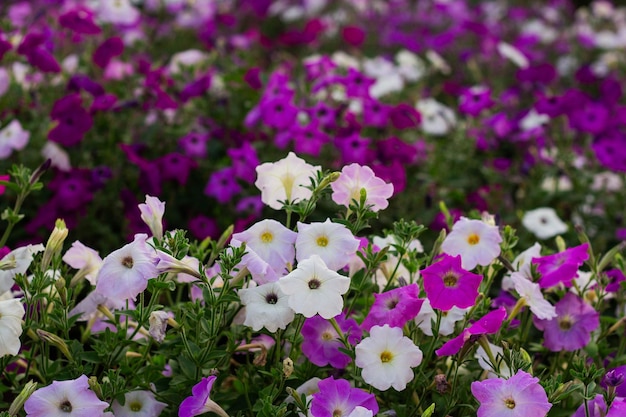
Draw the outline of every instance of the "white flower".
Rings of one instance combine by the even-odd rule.
[[[347,416],[350,417],[371,417],[373,416],[373,412],[369,409],[360,406],[356,406],[352,412]]]
[[[163,235],[163,225],[162,221],[165,209],[165,202],[161,202],[157,197],[146,195],[145,202],[138,205],[138,207],[141,213],[140,217],[149,228],[155,238],[162,239]]]
[[[513,46],[507,43],[503,42],[499,42],[497,46],[497,50],[500,55],[505,58],[511,61],[516,65],[521,68],[527,68],[529,65],[529,61],[521,51]]]
[[[416,103],[416,107],[421,115],[421,128],[425,133],[433,135],[446,135],[456,124],[456,117],[453,110],[432,98],[429,98],[420,100]]]
[[[158,343],[162,343],[165,337],[168,321],[170,317],[170,313],[162,310],[156,310],[152,311],[149,317],[149,333],[152,338]]]
[[[492,363],[487,353],[483,347],[479,345],[476,352],[475,356],[478,360],[478,362],[482,369],[489,371],[489,378],[498,378],[496,377],[510,378],[513,374],[511,370],[504,360],[504,353],[503,348],[495,345],[488,342],[492,355],[496,363]]]
[[[0,159],[5,159],[9,157],[14,150],[22,150],[27,144],[30,137],[30,133],[22,128],[21,123],[17,120],[13,120],[0,131]]]
[[[79,269],[84,276],[90,283],[92,285],[96,285],[97,275],[102,265],[103,261],[98,252],[93,249],[86,246],[79,241],[75,241],[63,256],[62,260],[74,269]]]
[[[320,222],[308,224],[297,222],[298,233],[295,244],[296,248],[296,259],[299,261],[306,259],[313,255],[318,255],[324,262],[328,268],[336,271],[346,266],[350,258],[357,250],[359,246],[359,240],[355,238],[351,232],[344,225],[337,223],[333,223],[328,219],[323,223]]]
[[[242,258],[240,263],[235,268],[241,271],[244,267],[247,268],[254,281],[259,284],[264,284],[270,282],[274,282],[278,280],[282,274],[280,276],[274,268],[256,253],[252,248],[246,247],[244,256]],[[230,245],[232,247],[240,247],[243,243],[235,239],[232,239]]]
[[[279,329],[285,329],[287,325],[293,321],[295,315],[294,311],[289,305],[289,297],[281,290],[280,285],[276,282],[272,282],[255,287],[242,289],[238,293],[242,303],[245,307],[245,316],[244,325],[250,327],[255,331],[259,331],[264,327],[268,330],[273,333]]]
[[[513,260],[512,265],[515,269],[515,271],[521,274],[525,277],[530,280],[532,279],[531,266],[533,258],[537,258],[541,256],[541,246],[539,243],[535,243],[534,245],[522,252]],[[514,288],[514,284],[511,280],[512,273],[508,273],[503,279],[501,286],[503,290],[508,291]]]
[[[528,131],[542,126],[549,123],[551,119],[548,115],[544,114],[539,114],[535,109],[531,109],[519,122],[519,126],[522,131]]]
[[[269,219],[265,219],[255,224],[243,232],[233,234],[232,239],[243,242],[273,268],[277,273],[283,273],[288,266],[294,263],[295,255],[295,244],[297,233],[287,228],[277,221]]]
[[[0,294],[10,290],[14,283],[15,276],[18,274],[24,274],[28,269],[32,261],[35,254],[44,250],[46,248],[41,244],[36,245],[29,245],[15,249],[3,257],[1,261],[11,265],[15,265],[7,269],[0,269]]]
[[[67,152],[60,146],[54,142],[47,141],[41,150],[42,156],[46,159],[51,159],[51,166],[56,168],[61,171],[66,172],[71,170],[71,165],[69,156]]]
[[[355,364],[362,369],[362,376],[365,382],[382,391],[386,390],[392,387],[398,391],[402,391],[413,378],[414,374],[411,368],[418,366],[422,362],[423,356],[422,352],[409,338],[404,336],[401,328],[385,326],[373,326],[370,331],[370,336],[362,340],[355,348],[356,357]]]
[[[350,284],[350,279],[328,268],[322,259],[315,254],[310,257],[299,262],[296,269],[278,281],[280,287],[285,294],[289,295],[289,306],[297,313],[302,314],[308,318],[317,314],[326,319],[332,318],[341,313],[344,304],[342,296],[348,291]]]
[[[621,176],[612,172],[607,171],[595,174],[593,178],[593,182],[590,188],[594,191],[598,191],[603,190],[612,192],[616,192],[621,190],[623,186]]]
[[[311,197],[312,191],[305,187],[311,185],[310,177],[315,178],[320,170],[320,166],[311,166],[292,152],[290,152],[286,158],[273,163],[264,163],[256,167],[257,177],[255,185],[261,192],[261,196],[263,203],[274,209],[279,210],[283,205],[280,201],[288,201],[292,202],[307,199]]]
[[[133,25],[140,17],[140,12],[131,4],[130,0],[101,0],[97,9],[97,16],[99,20],[103,22],[124,25]]]
[[[395,58],[398,65],[398,70],[407,81],[417,81],[425,75],[426,71],[424,62],[415,54],[407,50],[401,50],[396,54]]]
[[[567,176],[562,175],[557,178],[555,177],[545,177],[540,186],[541,189],[550,193],[564,192],[572,190],[573,186],[571,181]]]
[[[439,334],[445,336],[450,335],[454,332],[456,323],[464,318],[468,310],[453,306],[449,311],[442,311],[442,316],[439,327]],[[414,320],[423,333],[429,336],[433,335],[432,323],[437,321],[437,314],[432,308],[428,299],[425,299],[418,314]]]
[[[523,226],[535,235],[538,239],[547,239],[567,232],[568,226],[559,218],[554,209],[548,207],[544,207],[528,211],[523,215],[522,222]]]
[[[116,400],[113,402],[111,407],[114,413],[115,417],[158,417],[167,404],[156,400],[154,394],[149,391],[133,391],[125,394],[125,402],[123,406]]]
[[[21,346],[20,337],[23,331],[21,322],[25,314],[25,310],[22,303],[19,299],[10,299],[6,300],[0,301],[0,357],[7,355],[17,355]]]
[[[443,252],[452,256],[460,255],[462,260],[462,268],[469,271],[478,265],[487,266],[500,254],[500,244],[502,240],[498,230],[497,226],[491,225],[479,220],[473,220],[462,217],[453,225],[452,230],[442,244],[442,248]]]
[[[195,49],[190,49],[174,54],[171,58],[167,68],[168,73],[172,75],[180,73],[182,69],[194,67],[199,66],[202,62],[207,60],[209,56],[205,53],[199,50]]]
[[[519,273],[513,273],[511,277],[515,290],[530,308],[531,312],[540,319],[548,320],[557,317],[556,309],[544,297],[538,284],[531,281]]]

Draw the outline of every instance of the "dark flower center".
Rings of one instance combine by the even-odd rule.
[[[59,409],[64,412],[69,413],[73,412],[72,411],[72,406],[70,402],[66,399],[60,404]]]
[[[388,300],[386,304],[387,308],[390,310],[394,309],[397,305],[399,302],[399,300],[394,298]]]
[[[443,281],[445,286],[448,287],[455,287],[458,281],[458,277],[454,272],[450,271],[443,276]]]
[[[514,409],[516,405],[515,401],[511,398],[507,398],[505,401],[505,403],[506,407],[510,409]]]
[[[570,317],[566,316],[559,320],[559,326],[561,330],[568,330],[572,328],[573,324],[573,322]]]
[[[122,259],[122,265],[129,269],[132,269],[134,264],[133,259],[132,257],[128,256],[126,256],[126,257]]]
[[[276,304],[278,300],[278,299],[277,295],[273,293],[268,293],[265,298],[267,303],[270,304]]]
[[[136,412],[140,411],[142,408],[142,404],[139,402],[135,401],[130,404],[129,407],[131,411]]]
[[[317,289],[321,286],[321,282],[318,279],[314,278],[308,282],[309,289]]]

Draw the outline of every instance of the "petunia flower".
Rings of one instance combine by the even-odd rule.
[[[511,370],[503,359],[504,357],[504,351],[502,347],[487,342],[488,345],[491,352],[491,357],[483,347],[482,344],[478,346],[475,356],[478,360],[480,367],[488,372],[489,378],[496,378],[499,376],[506,378],[510,378],[512,374]],[[495,363],[492,363],[491,358],[495,359]]]
[[[375,395],[358,388],[352,388],[347,380],[341,379],[335,380],[332,376],[318,382],[319,391],[313,394],[313,398],[311,404],[310,412],[312,417],[347,417],[354,411],[356,407],[363,407],[372,411],[373,414],[377,414],[379,409]]]
[[[0,301],[0,357],[8,355],[18,355],[21,346],[20,337],[23,331],[22,326],[22,320],[25,314],[25,310],[22,302],[18,299],[14,298]]]
[[[540,379],[520,370],[509,379],[490,379],[472,382],[471,387],[472,394],[481,403],[477,411],[477,417],[524,417],[528,416],[539,417],[545,417],[552,406],[549,402],[544,388],[538,383]]]
[[[459,352],[466,342],[468,342],[472,336],[477,336],[487,334],[494,334],[498,332],[507,315],[507,311],[503,306],[486,314],[476,321],[468,328],[463,330],[462,333],[447,342],[440,348],[436,352],[437,356],[447,356],[454,355]]]
[[[102,0],[96,4],[98,4],[96,11],[98,19],[103,22],[127,26],[131,26],[137,22],[140,18],[140,14],[139,10],[135,8],[130,0]]]
[[[420,310],[424,301],[418,298],[419,292],[419,286],[416,283],[393,289],[383,293],[374,293],[375,300],[367,316],[362,324],[363,329],[368,331],[375,325],[381,326],[387,324],[392,327],[398,327],[402,328],[408,321],[416,317]]]
[[[411,368],[418,366],[422,362],[423,356],[422,352],[408,337],[404,336],[401,328],[385,325],[371,327],[370,336],[362,340],[355,348],[355,364],[362,369],[362,376],[365,382],[380,390],[386,390],[392,387],[398,391],[404,390],[409,382],[415,377]]]
[[[317,254],[299,262],[296,269],[278,281],[280,287],[289,297],[289,306],[297,313],[302,314],[307,318],[318,314],[326,319],[333,318],[342,312],[344,302],[342,296],[348,291],[350,284],[350,279],[328,268],[322,259]]]
[[[564,233],[568,230],[568,226],[559,218],[554,209],[547,207],[543,207],[528,211],[523,215],[522,222],[523,226],[535,235],[538,239],[547,239]]]
[[[310,177],[315,178],[320,170],[320,166],[313,166],[306,163],[303,159],[299,158],[291,151],[287,157],[276,162],[270,163],[264,163],[256,167],[257,177],[255,185],[260,191],[263,203],[276,210],[280,210],[283,206],[282,202],[288,201],[293,202],[310,198],[313,192],[305,187],[311,184]]]
[[[345,226],[327,219],[324,223],[318,222],[308,224],[297,222],[298,234],[295,241],[296,251],[296,259],[299,261],[306,259],[313,255],[318,255],[331,270],[339,270],[347,265],[350,256],[356,252],[359,246],[359,240],[353,236],[352,232]]]
[[[470,270],[479,265],[485,266],[490,264],[500,253],[500,244],[502,240],[497,227],[488,224],[479,220],[473,220],[462,217],[453,225],[452,231],[446,237],[442,245],[442,251],[447,254],[454,256],[461,255],[463,269]]]
[[[473,306],[478,295],[478,290],[483,277],[480,275],[469,272],[461,267],[461,256],[450,256],[444,253],[439,261],[433,264],[421,271],[423,281],[424,289],[432,307],[443,310],[449,310],[453,307],[466,308]]]
[[[577,246],[569,248],[564,251],[550,255],[536,258],[532,258],[532,263],[538,265],[537,270],[541,275],[539,282],[540,288],[549,288],[561,283],[567,286],[577,275],[578,270],[589,257],[588,251],[589,247],[588,242]]]
[[[93,249],[86,246],[79,241],[75,241],[69,249],[65,253],[62,258],[63,261],[71,267],[80,271],[76,274],[84,276],[91,285],[96,285],[97,275],[102,265],[103,261],[98,252]]]
[[[295,259],[295,245],[297,233],[287,228],[277,221],[270,219],[266,219],[256,223],[245,231],[233,234],[232,239],[241,242],[246,243],[246,247],[251,249],[270,265],[276,272],[282,273],[286,270],[288,266],[293,264]]]
[[[324,366],[329,365],[336,369],[345,369],[351,361],[351,357],[339,349],[345,347],[339,338],[339,335],[331,323],[327,320],[319,316],[314,316],[305,320],[302,330],[303,341],[301,347],[304,354],[312,363],[318,366]],[[360,340],[362,332],[355,320],[345,318],[341,314],[335,317],[337,324],[343,333],[347,336],[348,341],[352,346]]]
[[[148,227],[149,227],[152,234],[156,239],[161,240],[163,236],[163,225],[162,221],[165,210],[165,202],[161,202],[157,197],[146,195],[145,203],[139,204],[138,207],[141,213],[141,218]]]
[[[456,306],[448,310],[441,311],[442,316],[439,326],[439,335],[447,336],[454,332],[456,323],[464,318],[467,313],[468,309],[462,309]],[[429,336],[433,336],[433,324],[437,319],[437,315],[431,306],[429,299],[424,299],[419,312],[414,320],[423,333]]]
[[[158,417],[167,405],[167,404],[156,400],[154,395],[151,391],[140,390],[136,391],[132,391],[125,394],[125,401],[123,406],[116,400],[112,403],[111,407],[114,413],[115,417]]]
[[[426,98],[417,102],[415,106],[421,115],[421,127],[424,132],[431,135],[440,136],[445,135],[455,127],[457,121],[454,111],[448,107],[432,98]]]
[[[53,381],[51,385],[38,389],[28,398],[24,404],[24,409],[27,413],[27,417],[71,417],[100,416],[110,404],[100,400],[94,392],[90,390],[87,376],[82,375],[76,379],[63,381]]]
[[[25,274],[33,260],[35,254],[44,251],[45,247],[41,244],[29,245],[17,248],[5,255],[1,260],[14,266],[13,267],[0,269],[0,295],[10,290],[15,283],[14,279],[17,274]]]
[[[534,245],[520,253],[513,261],[511,265],[515,268],[515,272],[508,272],[502,280],[502,290],[509,291],[515,287],[511,279],[512,273],[518,273],[528,280],[533,280],[531,268],[532,259],[540,256],[541,246],[539,243],[535,243]]]
[[[525,277],[520,273],[513,273],[511,277],[515,290],[519,295],[520,299],[523,299],[525,304],[529,306],[533,314],[540,319],[546,319],[548,320],[557,317],[556,309],[544,297],[538,284],[531,281]]]
[[[2,129],[0,131],[0,160],[8,158],[13,151],[23,150],[28,143],[30,137],[30,133],[22,128],[21,123],[17,120],[13,120]]]
[[[293,321],[295,314],[294,310],[289,305],[289,297],[281,290],[280,285],[276,282],[270,282],[259,286],[241,289],[238,292],[241,302],[245,307],[245,316],[244,325],[250,327],[255,331],[259,331],[264,327],[268,330],[273,333],[279,329],[285,329],[287,325]]]
[[[357,164],[351,164],[342,168],[341,174],[338,179],[331,183],[333,201],[338,204],[347,207],[352,204],[352,200],[359,202],[361,190],[364,189],[366,193],[365,205],[375,212],[384,209],[388,206],[388,200],[393,194],[393,185],[387,183],[375,175],[371,168]]]
[[[210,393],[217,376],[210,376],[204,378],[192,388],[192,396],[186,398],[179,406],[178,417],[194,417],[209,412],[213,412],[217,414],[221,417],[229,417],[227,413],[216,403],[210,398]]]
[[[159,274],[156,268],[157,259],[155,251],[146,242],[147,234],[136,234],[133,242],[117,250],[112,252],[104,258],[102,266],[98,274],[96,288],[97,291],[107,297],[128,300],[134,300],[138,294],[145,290],[149,279],[154,278]]]
[[[550,319],[540,319],[533,316],[533,322],[538,329],[544,331],[544,346],[550,350],[556,352],[564,350],[567,351],[574,351],[585,347],[591,341],[591,333],[597,329],[600,325],[599,314],[593,307],[575,294],[568,292],[555,306],[557,317]]]

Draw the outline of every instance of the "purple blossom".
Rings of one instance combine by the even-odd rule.
[[[540,330],[544,331],[544,346],[552,351],[574,351],[585,347],[591,339],[591,333],[599,327],[599,314],[595,309],[573,293],[569,292],[555,305],[557,317],[549,320],[533,317],[534,324]]]
[[[370,409],[375,416],[378,412],[379,408],[374,394],[370,394],[363,390],[358,388],[352,388],[347,380],[341,379],[335,380],[332,376],[318,382],[319,391],[313,395],[310,412],[313,417],[346,417],[358,406]]]
[[[478,295],[478,289],[483,277],[480,275],[469,272],[461,267],[461,255],[453,256],[443,254],[438,262],[433,264],[421,271],[425,292],[433,308],[444,310],[448,310],[455,306],[462,308],[467,308],[473,306]]]
[[[92,60],[98,67],[102,68],[106,68],[114,57],[116,57],[122,54],[124,50],[124,45],[122,39],[119,37],[112,37],[107,39],[101,44],[97,47],[92,56]]]
[[[376,144],[381,160],[389,162],[396,160],[403,164],[413,164],[417,159],[418,151],[416,147],[408,144],[397,137],[394,136],[376,143]]]
[[[365,126],[370,126],[375,127],[382,128],[386,126],[389,120],[389,116],[391,111],[391,107],[382,103],[375,99],[369,98],[365,98],[363,101],[363,122]]]
[[[404,103],[400,103],[391,109],[389,113],[389,117],[393,125],[397,129],[410,129],[415,128],[419,126],[421,122],[421,114],[413,107],[408,104]]]
[[[339,349],[344,347],[344,346],[332,324],[327,320],[318,315],[313,316],[313,317],[306,319],[302,328],[302,335],[304,339],[302,343],[302,351],[307,358],[314,364],[318,366],[324,366],[329,365],[336,369],[344,369],[351,361],[351,357]],[[351,345],[356,345],[361,338],[362,332],[355,320],[351,319],[345,319],[340,313],[335,319],[339,327],[346,336]]]
[[[415,283],[407,286],[396,288],[380,294],[374,293],[375,300],[367,316],[362,324],[362,328],[368,332],[375,325],[382,326],[386,324],[392,327],[402,327],[409,321],[416,317],[420,310],[424,300],[418,298],[419,288]]]
[[[373,158],[374,151],[369,149],[369,145],[372,139],[361,137],[359,133],[354,133],[350,135],[342,137],[336,137],[334,142],[337,149],[341,152],[342,162],[344,165],[352,163],[356,163],[360,165],[369,165],[369,163]]]
[[[299,126],[292,130],[293,132],[294,151],[298,154],[306,154],[315,156],[319,156],[323,145],[331,141],[329,136],[318,128],[318,121],[314,121],[303,127]]]
[[[369,97],[369,88],[375,83],[375,79],[367,77],[359,71],[353,68],[348,68],[347,75],[341,79],[342,84],[346,87],[346,95],[349,97],[359,98],[360,97]]]
[[[192,169],[197,167],[197,163],[189,157],[180,153],[172,152],[161,157],[155,161],[159,168],[161,173],[161,180],[173,180],[177,181],[179,185],[183,186],[186,185],[189,175]]]
[[[82,106],[82,99],[78,93],[74,93],[66,96],[56,101],[51,112],[50,117],[57,122],[56,126],[48,132],[48,139],[64,146],[74,146],[81,142],[84,136],[91,128],[93,124],[92,118],[86,110]]]
[[[79,34],[88,35],[95,35],[101,33],[101,29],[94,21],[94,13],[87,7],[78,6],[66,12],[59,17],[59,24],[63,27],[67,28]]]
[[[192,417],[209,412],[213,412],[217,414],[221,417],[228,417],[228,414],[216,403],[210,398],[212,387],[217,377],[215,376],[212,376],[204,378],[192,388],[192,395],[183,400],[179,407],[178,416],[181,417]]]
[[[76,379],[63,381],[53,381],[52,384],[37,390],[28,398],[24,404],[24,409],[29,417],[43,417],[63,415],[81,416],[102,415],[105,409],[109,407],[109,404],[100,400],[94,392],[90,390],[87,376],[82,375]]]
[[[462,113],[467,114],[473,117],[477,117],[482,111],[491,107],[495,103],[491,97],[491,89],[484,86],[477,86],[464,90],[459,99],[459,111]]]
[[[206,133],[194,132],[190,132],[184,136],[179,139],[178,143],[184,154],[188,156],[193,158],[202,159],[207,156],[207,143],[209,139],[209,135]]]
[[[227,167],[214,172],[211,176],[204,190],[205,195],[215,198],[219,203],[223,204],[231,201],[233,197],[241,192],[241,186],[238,184],[234,167]]]
[[[231,158],[234,172],[236,177],[251,184],[256,180],[256,167],[260,164],[255,148],[248,142],[244,142],[240,148],[231,148],[227,150],[227,155]]]
[[[266,100],[262,100],[260,104],[261,119],[266,125],[279,130],[283,130],[289,128],[296,121],[296,117],[298,112],[298,108],[292,104],[288,98],[283,96],[276,97]]]
[[[219,228],[217,223],[214,219],[207,217],[203,215],[199,215],[189,220],[188,224],[188,228],[191,234],[197,239],[202,240],[209,237],[216,239],[219,235]]]
[[[445,343],[440,349],[436,350],[437,356],[448,356],[456,354],[472,336],[477,336],[485,334],[494,334],[498,332],[507,315],[506,309],[503,306],[486,314],[475,322],[468,328],[463,330],[461,334]]]
[[[541,275],[539,282],[541,288],[549,288],[563,282],[567,287],[577,275],[578,270],[589,257],[588,250],[590,245],[585,243],[578,246],[566,249],[565,251],[554,254],[532,259],[532,263],[538,265],[537,270]]]

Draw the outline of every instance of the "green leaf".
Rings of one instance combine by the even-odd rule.
[[[422,413],[422,417],[431,417],[435,410],[435,404],[433,403]]]

